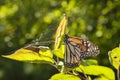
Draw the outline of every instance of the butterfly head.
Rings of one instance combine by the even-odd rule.
[[[66,34],[64,36],[64,42],[67,43],[68,43],[69,36]]]

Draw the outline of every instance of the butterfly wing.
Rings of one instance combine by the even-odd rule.
[[[99,54],[99,50],[98,47],[91,42],[87,40],[85,40],[78,38],[74,37],[70,37],[67,35],[65,35],[64,41],[66,45],[66,50],[65,54],[64,65],[67,67],[75,67],[79,65],[81,59],[87,57],[91,56],[95,56]]]
[[[80,52],[79,54],[81,54],[80,58],[86,58],[84,57],[94,56],[98,55],[100,51],[99,50],[98,46],[97,46],[90,41],[89,40],[85,40],[75,37],[69,37],[69,42],[71,42],[75,44],[77,44],[75,48],[78,49],[80,49],[79,53]]]
[[[75,67],[79,65],[80,61],[80,55],[78,51],[76,50],[74,46],[72,46],[69,42],[66,46],[66,50],[65,54],[64,65],[71,68],[71,67]]]
[[[67,36],[66,34],[65,39],[64,41],[66,45],[65,57],[64,60],[64,64],[65,66],[70,68],[78,66],[80,62],[80,58],[81,54],[80,55],[80,50],[77,46],[77,44],[70,41],[69,42],[69,38]]]
[[[99,48],[97,47],[99,46],[97,46],[90,41],[88,40],[84,40],[82,44],[84,46],[85,46],[86,49],[87,50],[80,54],[82,55],[81,58],[83,58],[91,56],[95,56],[99,54],[100,52]]]

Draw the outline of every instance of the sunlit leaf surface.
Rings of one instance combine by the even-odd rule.
[[[36,62],[49,62],[54,63],[53,58],[52,60],[53,56],[53,55],[51,51],[48,47],[41,46],[37,47],[34,47],[30,45],[31,46],[27,46],[18,50],[14,53],[10,55],[4,55],[2,56],[7,58],[16,60],[21,61]]]
[[[65,45],[61,45],[59,49],[54,50],[54,53],[60,58],[64,58]]]
[[[113,70],[107,67],[95,65],[85,66],[80,65],[82,66],[80,66],[77,68],[76,69],[77,71],[82,72],[84,71],[85,74],[92,75],[100,77],[104,78],[103,77],[107,80],[115,80],[115,76]]]
[[[82,60],[81,64],[86,66],[91,65],[98,65],[98,64],[97,60],[93,59],[89,59],[87,60]]]
[[[66,74],[58,73],[60,74],[56,74],[52,76],[50,80],[82,80],[80,78],[74,75]]]
[[[54,48],[55,52],[53,52],[56,53],[54,54],[61,58],[63,58],[64,50],[62,50],[63,46],[61,46],[62,44],[62,40],[65,33],[66,28],[67,24],[67,18],[65,14],[59,25],[56,31],[55,40]],[[57,53],[56,52],[61,52],[59,54]],[[61,54],[63,55],[58,55]]]
[[[114,49],[108,53],[111,64],[117,69],[119,69],[120,63],[120,47],[118,47]]]

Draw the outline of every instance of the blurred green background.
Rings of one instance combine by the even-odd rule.
[[[0,3],[0,54],[3,55],[11,54],[12,53],[16,50],[28,44],[33,40],[40,36],[41,43],[43,41],[54,40],[55,29],[56,29],[59,23],[62,18],[65,12],[68,16],[69,21],[68,23],[69,29],[68,33],[73,36],[78,36],[83,38],[87,38],[99,46],[101,52],[99,56],[98,54],[97,59],[100,65],[109,67],[113,69],[115,71],[114,69],[109,62],[108,55],[108,51],[111,50],[119,45],[120,41],[120,0],[1,0]],[[54,74],[59,72],[53,67],[47,64],[35,64],[25,63],[7,59],[0,57],[0,80],[47,80]]]

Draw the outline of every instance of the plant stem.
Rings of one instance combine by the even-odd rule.
[[[118,67],[117,74],[117,80],[120,80],[119,72],[119,68]]]

